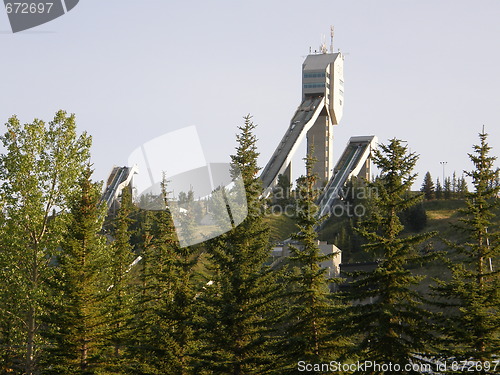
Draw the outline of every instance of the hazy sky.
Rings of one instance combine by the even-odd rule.
[[[208,162],[225,162],[234,150],[236,129],[245,114],[250,113],[258,125],[260,165],[264,166],[282,137],[301,98],[301,65],[310,48],[317,50],[324,34],[328,42],[330,24],[335,26],[335,48],[345,53],[345,109],[341,124],[335,127],[335,158],[339,157],[351,135],[377,135],[382,142],[393,137],[407,140],[411,150],[421,155],[417,168],[419,185],[425,172],[430,171],[434,178],[442,175],[441,161],[447,161],[446,174],[472,168],[467,156],[484,123],[495,155],[500,155],[500,1],[431,0],[251,1],[81,0],[78,6],[64,16],[30,31],[12,34],[5,11],[0,10],[0,121],[2,125],[14,113],[25,123],[36,117],[49,120],[59,108],[75,113],[80,131],[87,130],[93,137],[93,158],[97,179],[104,179],[114,165],[125,165],[130,152],[142,143],[162,134],[189,125],[197,125]],[[303,165],[295,163],[294,174],[303,173]],[[304,156],[304,147],[297,160]]]

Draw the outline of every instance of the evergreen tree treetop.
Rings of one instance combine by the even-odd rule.
[[[466,207],[460,210],[463,216],[459,219],[460,224],[453,226],[467,235],[465,240],[458,243],[447,241],[449,247],[457,252],[449,263],[452,274],[451,281],[440,281],[436,289],[447,302],[443,304],[447,307],[443,328],[445,348],[449,354],[461,359],[487,361],[500,352],[500,296],[498,292],[500,284],[500,272],[494,268],[500,254],[500,233],[492,224],[496,209],[500,203],[498,186],[494,183],[499,174],[499,169],[494,167],[495,157],[490,155],[491,148],[487,142],[487,134],[483,132],[479,134],[480,144],[472,146],[475,152],[468,154],[474,166],[474,170],[464,173],[472,178],[473,191],[465,194]]]
[[[388,145],[381,144],[379,149],[374,150],[372,159],[374,164],[381,170],[380,176],[373,181],[370,185],[376,193],[374,197],[374,202],[375,208],[372,217],[365,221],[365,225],[371,223],[370,229],[378,229],[373,232],[362,230],[363,235],[367,236],[371,241],[376,240],[379,245],[375,245],[383,250],[385,241],[388,239],[394,240],[404,228],[398,216],[398,214],[418,203],[422,198],[421,194],[413,195],[409,193],[412,185],[416,178],[417,174],[412,173],[419,156],[415,153],[408,153],[408,147],[403,145],[401,140],[395,139],[391,139]],[[366,248],[373,248],[374,244],[370,245],[366,245]]]
[[[258,177],[256,138],[253,132],[256,126],[251,120],[251,116],[247,115],[237,137],[238,144],[235,154],[231,156],[235,171],[241,173],[246,192],[248,208],[248,215],[242,223],[222,235],[207,242],[207,249],[213,269],[212,285],[198,297],[201,309],[200,316],[203,340],[203,345],[196,355],[200,366],[212,373],[223,374],[263,374],[271,367],[277,366],[274,354],[269,349],[274,340],[271,333],[276,323],[276,315],[279,310],[277,299],[277,290],[280,286],[273,270],[265,265],[270,255],[269,228],[263,217],[263,203],[259,197],[262,192],[261,183]]]
[[[69,205],[67,228],[57,255],[57,265],[54,270],[54,277],[49,284],[51,288],[48,317],[44,319],[44,327],[43,334],[50,344],[44,353],[42,373],[94,374],[102,365],[101,359],[104,338],[108,322],[104,313],[104,303],[107,296],[106,289],[111,282],[111,277],[105,272],[110,259],[105,237],[100,233],[106,213],[106,207],[98,204],[100,197],[100,185],[91,181],[92,171],[87,167],[80,180],[78,188],[73,193]]]
[[[344,293],[345,300],[352,304],[339,319],[339,331],[348,337],[355,338],[355,346],[351,354],[365,360],[369,359],[382,363],[396,363],[403,364],[414,360],[414,353],[426,351],[433,333],[429,321],[430,313],[423,308],[421,295],[415,290],[415,286],[422,280],[422,276],[413,274],[410,267],[423,258],[417,249],[419,245],[436,233],[424,233],[416,235],[402,236],[403,226],[398,215],[422,199],[422,194],[412,194],[409,190],[416,176],[413,172],[418,156],[414,153],[408,153],[407,146],[402,145],[402,141],[392,138],[387,145],[381,145],[379,149],[374,151],[373,162],[381,171],[380,176],[369,185],[374,190],[373,209],[369,217],[360,221],[357,231],[368,241],[362,248],[379,261],[375,271],[360,271],[350,275],[354,279]]]
[[[430,200],[434,198],[435,196],[435,188],[430,172],[427,172],[425,175],[421,190],[424,194],[425,195],[425,199]]]
[[[339,355],[341,345],[339,340],[330,330],[331,321],[335,319],[333,312],[334,308],[329,287],[331,280],[324,262],[330,261],[337,253],[324,254],[320,248],[316,230],[323,218],[317,218],[318,208],[315,203],[317,191],[314,187],[318,178],[313,172],[313,167],[316,160],[312,155],[313,150],[305,157],[306,174],[297,180],[298,200],[297,223],[297,232],[291,236],[297,243],[289,246],[291,254],[288,259],[288,303],[290,307],[285,323],[286,331],[283,347],[284,356],[287,360],[281,373],[296,373],[296,363],[298,358],[313,363],[318,363],[330,360],[335,355]]]

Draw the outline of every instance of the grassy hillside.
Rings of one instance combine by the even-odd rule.
[[[452,226],[459,223],[459,219],[462,215],[458,210],[465,207],[465,202],[461,200],[435,200],[425,202],[423,206],[427,216],[427,224],[421,231],[437,231],[438,235],[425,244],[430,251],[446,251],[451,259],[455,258],[453,252],[448,249],[443,239],[460,243],[465,235]],[[348,246],[342,246],[345,241],[341,238],[349,234],[348,218],[341,218],[331,217],[325,224],[319,234],[320,239],[336,245],[342,250],[342,261],[346,263],[372,261],[371,257],[361,249],[361,239],[355,240]],[[426,292],[433,278],[445,279],[449,278],[449,272],[441,260],[437,260],[415,271],[417,273],[427,276],[417,288]],[[272,228],[272,239],[277,242],[288,238],[295,229],[293,219],[279,216],[273,216],[268,219]],[[500,208],[494,220],[494,225],[490,231],[500,230]],[[494,264],[494,268],[499,268],[500,264]],[[410,235],[410,231],[402,235]]]
[[[454,228],[452,224],[458,224],[460,216],[459,209],[465,207],[465,201],[457,199],[455,200],[439,200],[427,201],[422,204],[424,208],[427,216],[427,225],[421,230],[426,231],[437,231],[439,234],[432,242],[433,247],[437,250],[443,249],[444,245],[440,238],[444,238],[452,241],[459,242],[465,236]],[[349,226],[348,224],[349,218],[343,217],[331,217],[324,225],[319,234],[320,239],[336,245],[343,250],[349,261],[360,261],[369,260],[365,254],[363,254],[360,248],[361,243],[355,243],[353,248],[344,248],[347,246],[342,246],[342,236],[346,237],[346,230]],[[293,218],[272,215],[267,218],[271,226],[271,237],[273,242],[278,242],[288,238],[296,230]],[[500,210],[498,210],[497,215],[494,221],[496,229],[500,228]]]
[[[270,235],[272,243],[280,242],[289,238],[292,233],[296,232],[295,220],[285,215],[268,215],[265,220],[269,222],[271,229]]]

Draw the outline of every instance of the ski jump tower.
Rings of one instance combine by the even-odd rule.
[[[318,160],[314,167],[313,173],[317,174],[319,183],[324,185],[331,178],[334,166],[333,155],[333,125],[338,125],[342,117],[343,112],[344,90],[344,84],[343,69],[344,57],[340,52],[336,53],[328,53],[324,52],[320,54],[309,55],[304,62],[302,68],[302,100],[318,97],[323,98],[324,104],[322,109],[313,125],[307,132],[307,152],[313,149],[313,156]]]
[[[265,191],[264,195],[268,195],[277,182],[278,176],[282,174],[292,181],[292,170],[291,162],[294,154],[304,137],[307,136],[307,151],[314,149],[313,155],[319,161],[315,164],[313,172],[318,175],[318,186],[324,186],[332,176],[334,167],[333,154],[333,125],[338,125],[343,115],[344,95],[344,80],[343,71],[344,57],[341,52],[333,53],[333,26],[331,32],[331,43],[329,51],[324,43],[320,46],[320,51],[307,56],[302,66],[302,101],[291,121],[288,129],[270,160],[262,172],[261,177]]]

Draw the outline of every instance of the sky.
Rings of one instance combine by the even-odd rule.
[[[352,135],[375,135],[384,143],[395,137],[406,141],[411,151],[421,155],[415,170],[419,175],[414,188],[418,188],[427,170],[434,178],[443,176],[442,161],[446,161],[445,176],[473,168],[467,154],[478,141],[478,135],[484,124],[494,156],[500,156],[500,2],[496,0],[369,0],[289,1],[157,0],[82,0],[71,12],[47,24],[13,35],[5,12],[0,9],[0,127],[15,113],[23,123],[37,118],[49,121],[59,108],[76,114],[79,132],[86,131],[93,137],[92,156],[96,179],[105,179],[114,165],[126,165],[129,154],[143,143],[174,130],[193,125],[197,126],[206,159],[210,162],[227,162],[236,145],[235,136],[247,113],[257,125],[259,165],[264,167],[280,141],[301,99],[301,66],[310,48],[317,49],[325,36],[328,44],[330,25],[335,26],[335,47],[344,53],[345,106],[342,121],[334,129],[334,158],[338,158]],[[305,144],[294,158],[294,176],[304,173]]]

